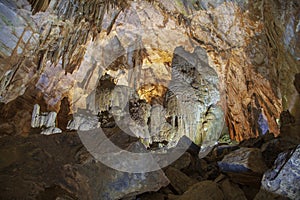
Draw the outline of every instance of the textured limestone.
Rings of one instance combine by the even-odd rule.
[[[56,119],[57,113],[55,112],[45,113],[47,112],[40,112],[40,107],[37,103],[36,105],[35,103],[33,111],[32,116],[31,126],[34,128],[39,128],[44,127],[48,128],[51,127],[55,127],[56,123]]]
[[[289,110],[293,116],[297,116],[297,121],[299,121],[299,99],[298,94],[295,87],[292,87],[295,75],[300,71],[299,64],[300,60],[299,59],[299,21],[300,17],[299,12],[300,4],[294,0],[289,2],[285,1],[279,1],[277,5],[270,2],[266,2],[264,6],[264,22],[266,29],[267,35],[271,42],[269,44],[274,61],[271,65],[279,72],[274,81],[280,90],[280,94],[282,99],[282,104],[283,110]],[[293,135],[298,135],[296,130],[300,128],[296,126],[286,131],[291,132],[290,138]],[[268,10],[272,10],[272,12],[268,12]]]
[[[82,112],[84,113],[76,114],[71,121],[70,120],[67,126],[67,129],[72,130],[77,130],[86,131],[95,129],[100,127],[99,118],[96,116],[92,115],[89,113]]]
[[[267,170],[267,168],[263,160],[263,158],[260,150],[259,149],[251,148],[241,148],[239,149],[234,151],[224,157],[222,161],[218,162],[221,171],[228,172],[240,173],[251,172],[262,174]]]
[[[300,195],[300,186],[299,182],[300,178],[299,162],[300,154],[300,146],[298,145],[293,151],[286,152],[279,154],[274,164],[273,168],[267,171],[263,176],[261,190],[271,193],[274,193],[278,195],[292,199],[299,199]],[[259,200],[259,194],[257,198]]]
[[[11,47],[1,49],[1,101],[7,103],[23,93],[31,81],[42,92],[47,104],[58,111],[60,102],[66,96],[72,101],[72,111],[76,112],[78,108],[88,109],[97,114],[95,90],[102,75],[108,73],[121,85],[129,86],[141,92],[140,96],[145,99],[152,99],[151,95],[162,94],[156,86],[155,92],[149,92],[148,86],[159,85],[167,88],[172,76],[171,68],[175,49],[181,46],[188,52],[193,52],[196,46],[201,46],[208,52],[210,65],[217,73],[219,80],[219,89],[222,109],[224,113],[231,137],[239,140],[264,134],[268,130],[276,135],[279,134],[279,116],[281,111],[289,109],[294,116],[297,112],[298,93],[292,85],[295,74],[299,72],[298,49],[299,37],[298,19],[299,7],[295,0],[290,2],[280,1],[276,4],[260,1],[253,3],[246,1],[216,1],[212,2],[204,1],[191,2],[187,1],[132,1],[106,1],[102,3],[97,0],[88,2],[76,0],[72,2],[61,0],[51,2],[45,12],[36,13],[33,17],[30,13],[28,3],[21,1],[4,1],[0,4],[3,11],[1,43]],[[36,9],[44,11],[47,6],[38,1],[31,1],[35,13]],[[163,126],[169,131],[175,133],[167,126]],[[193,83],[194,88],[198,87],[197,83]],[[19,29],[13,30],[16,25]],[[9,25],[10,20],[14,26]]]
[[[237,140],[245,139],[251,136],[260,134],[259,126],[257,121],[261,112],[267,119],[270,131],[276,134],[279,134],[279,128],[274,118],[279,118],[279,111],[281,108],[280,98],[277,93],[276,89],[273,88],[276,79],[270,80],[263,76],[255,69],[264,69],[265,71],[272,72],[266,65],[267,53],[264,48],[263,38],[264,40],[263,25],[260,20],[253,20],[249,12],[244,12],[234,3],[224,3],[212,9],[208,12],[200,12],[193,16],[192,25],[192,35],[206,44],[211,51],[209,55],[220,77],[220,90],[223,108],[226,112],[226,118],[231,137]],[[262,61],[258,64],[253,61],[253,57],[260,57]],[[210,37],[213,33],[216,37]],[[267,95],[271,100],[265,98]],[[263,107],[263,110],[258,109]],[[253,52],[249,51],[251,48]],[[221,54],[215,52],[222,52]]]
[[[36,65],[35,61],[32,57],[38,44],[39,35],[37,26],[33,21],[32,17],[28,8],[29,4],[25,1],[2,1],[0,4],[0,56],[0,103],[8,103],[24,93],[26,86],[32,79],[36,70],[30,68],[34,68]]]
[[[40,133],[43,135],[50,135],[55,134],[62,133],[62,130],[56,127],[51,127],[46,129],[45,129]]]
[[[40,112],[40,106],[37,104],[35,104],[34,107],[32,114],[31,123],[31,127],[34,128],[42,128],[41,134],[46,135],[50,135],[60,133],[62,133],[62,130],[56,127],[56,121],[57,113],[55,112]]]
[[[3,0],[0,4],[1,17],[0,22],[0,75],[0,102],[8,103],[28,89],[27,94],[34,94],[37,89],[47,105],[58,112],[61,100],[67,96],[71,103],[71,112],[77,115],[69,126],[73,129],[88,130],[100,127],[113,127],[115,124],[104,118],[101,112],[111,111],[120,126],[125,126],[139,137],[162,144],[166,140],[172,147],[184,134],[202,146],[199,156],[205,156],[214,146],[222,127],[224,113],[231,137],[237,140],[241,140],[270,132],[279,135],[280,113],[288,109],[298,125],[299,107],[299,94],[294,86],[295,74],[299,72],[299,5],[297,0],[288,1],[280,0],[275,2],[259,0],[254,2],[242,1],[185,1],[160,0],[150,1],[120,1],[52,0],[48,8],[47,1],[32,0],[34,17],[30,13],[27,1],[13,1]],[[24,111],[19,109],[15,116],[8,112],[3,118],[8,115],[23,129],[25,119],[31,109],[24,106]],[[116,87],[120,85],[123,95],[113,94],[111,88],[105,88],[101,78],[108,73]],[[39,120],[34,119],[33,123],[36,127],[53,125],[53,112],[49,118],[34,114]],[[71,167],[65,165],[66,177],[75,173],[73,189],[78,191],[77,178],[82,176]],[[297,137],[299,126],[293,124],[292,130],[281,126],[281,132],[291,132]],[[20,103],[32,100],[33,96],[27,95]],[[131,99],[125,98],[129,90],[133,90]],[[80,114],[80,109],[89,110],[89,114]],[[13,123],[0,124],[6,129]],[[50,127],[45,133],[58,131]],[[116,140],[125,141],[123,137],[114,136]],[[39,14],[36,10],[46,11]],[[110,96],[116,101],[111,103]],[[2,106],[5,110],[10,107]],[[136,102],[143,102],[133,106]],[[121,121],[124,116],[127,120]],[[145,101],[152,106],[146,105]]]
[[[169,86],[170,94],[167,98],[166,103],[167,111],[166,116],[172,119],[171,124],[176,127],[177,131],[176,137],[179,138],[183,135],[187,135],[189,137],[197,144],[205,143],[206,140],[212,143],[216,142],[221,133],[220,127],[221,129],[223,122],[222,111],[218,112],[218,108],[214,108],[220,99],[217,87],[218,87],[218,80],[217,75],[213,69],[207,64],[206,52],[202,48],[198,48],[191,54],[183,49],[181,48],[177,48],[174,53],[174,57],[172,63],[172,79]],[[216,127],[215,131],[212,127]]]
[[[117,121],[124,117],[128,117],[128,113],[121,109],[125,107],[128,100],[126,92],[122,98],[118,95],[112,95],[123,91],[119,86],[128,87],[138,91],[139,98],[144,99],[152,105],[150,117],[145,113],[142,122],[134,116],[133,109],[129,110],[132,120],[116,122],[120,125],[126,125],[140,137],[144,138],[147,143],[168,141],[170,146],[175,146],[182,135],[186,135],[198,144],[207,139],[207,147],[215,143],[218,137],[219,132],[218,128],[222,126],[222,111],[216,104],[220,99],[218,95],[218,78],[213,69],[209,68],[206,52],[200,46],[196,50],[192,47],[193,43],[185,33],[184,27],[176,25],[176,21],[171,18],[165,22],[163,11],[145,2],[135,2],[125,11],[120,13],[116,19],[115,24],[107,36],[102,34],[93,42],[88,42],[86,54],[78,71],[74,70],[75,81],[83,84],[76,84],[71,97],[74,103],[74,113],[78,108],[91,110],[95,115],[99,112],[111,111]],[[166,89],[172,90],[169,80],[174,79],[173,83],[187,81],[183,79],[175,79],[177,71],[181,70],[180,66],[174,67],[170,64],[175,61],[173,57],[179,54],[179,66],[181,58],[186,59],[187,68],[196,68],[197,72],[190,74],[181,74],[189,80],[181,90],[189,87],[190,93],[195,96],[192,107],[184,111],[175,111],[171,116],[170,110],[176,108],[176,104],[167,106],[174,101],[166,99],[167,105],[165,110],[162,105]],[[106,86],[102,79],[107,74],[112,78],[114,83],[121,90]],[[183,123],[176,125],[174,120],[181,119]],[[178,98],[186,98],[178,90]],[[188,111],[196,109],[196,112],[190,115]],[[155,106],[154,99],[158,99],[159,104]],[[155,17],[149,21],[146,15]],[[143,108],[139,107],[136,111],[141,113]],[[194,102],[201,98],[202,103]],[[185,48],[175,48],[181,45]],[[170,124],[168,119],[174,119]],[[193,55],[188,52],[194,50]],[[172,42],[167,39],[172,37]],[[181,107],[187,106],[188,102]],[[103,32],[107,31],[105,26]]]

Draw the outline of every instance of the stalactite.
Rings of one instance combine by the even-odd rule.
[[[29,0],[30,5],[31,3],[32,9],[32,13],[35,14],[38,12],[42,11],[42,12],[46,10],[48,7],[51,0]]]

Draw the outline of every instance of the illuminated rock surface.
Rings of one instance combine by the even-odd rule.
[[[93,9],[88,10],[88,4],[84,5],[83,1],[75,1],[73,5],[65,1],[52,1],[45,10],[46,5],[35,2],[35,12],[39,9],[46,11],[31,16],[28,10],[29,6],[26,2],[15,4],[5,1],[1,2],[3,31],[1,39],[2,49],[1,66],[1,101],[7,103],[28,91],[28,85],[35,87],[40,92],[48,108],[58,112],[60,103],[64,97],[68,97],[72,107],[71,112],[79,108],[89,109],[97,114],[97,106],[92,103],[97,101],[93,93],[99,85],[100,78],[106,73],[113,77],[118,85],[125,85],[139,91],[139,97],[149,100],[156,95],[162,97],[165,93],[165,89],[146,90],[146,86],[158,88],[158,84],[168,89],[172,76],[172,63],[176,48],[182,47],[191,54],[199,45],[207,51],[209,65],[216,71],[219,82],[214,85],[220,94],[219,104],[222,108],[231,137],[239,140],[264,134],[268,128],[275,136],[279,134],[279,118],[281,111],[289,109],[295,116],[298,112],[298,94],[292,85],[295,75],[299,70],[298,56],[299,52],[298,44],[299,32],[297,22],[292,16],[298,16],[297,6],[295,2],[275,4],[257,2],[253,4],[241,1],[226,3],[222,1],[179,2],[167,1],[155,1],[151,3],[141,1],[112,4],[108,1],[102,4],[98,1],[92,1],[90,4]],[[270,23],[276,18],[272,15],[280,15],[287,28],[282,27],[279,21],[274,22],[279,32],[275,34]],[[75,5],[79,7],[77,11],[71,8]],[[270,8],[275,12],[264,12]],[[286,12],[277,12],[281,8]]]
[[[185,159],[188,164],[182,163],[176,168],[196,181],[214,181],[220,173],[217,164],[226,154],[240,148],[260,148],[264,162],[270,168],[278,154],[300,143],[299,131],[300,127],[300,30],[299,26],[300,6],[297,0],[288,1],[240,0],[150,0],[146,1],[78,0],[69,1],[65,0],[25,0],[15,1],[1,0],[0,5],[0,130],[1,153],[4,160],[1,164],[1,185],[5,185],[3,196],[9,198],[27,197],[33,199],[54,193],[82,199],[85,194],[90,199],[115,199],[137,195],[149,191],[155,191],[169,183],[162,171],[149,172],[149,176],[117,172],[99,163],[95,163],[89,154],[87,163],[78,163],[74,159],[73,141],[79,140],[74,134],[97,129],[107,131],[108,139],[127,150],[130,145],[139,144],[140,150],[166,155],[181,145],[179,141],[194,142]],[[182,181],[176,184],[177,192],[170,187],[159,190],[158,197],[188,199],[205,185],[215,193],[207,192],[208,197],[217,194],[221,198],[232,198],[224,194],[237,186],[222,180],[217,183],[205,182],[192,189],[178,189]],[[230,180],[238,183],[248,199],[253,199],[260,186],[260,178],[265,169],[252,179],[245,175],[229,176]],[[24,192],[12,194],[17,184]],[[33,112],[36,103],[44,113]],[[65,142],[69,147],[54,149]],[[62,135],[43,136],[63,131]],[[109,174],[102,182],[98,177]],[[244,198],[239,189],[236,197]],[[109,183],[117,183],[116,187],[108,187]],[[267,139],[270,134],[280,138]],[[244,140],[248,140],[237,146],[232,145]],[[159,161],[170,162],[163,156]],[[50,148],[43,151],[42,144]],[[31,159],[36,154],[38,162]],[[16,173],[16,179],[8,178]],[[81,143],[77,141],[75,146],[80,147]],[[66,143],[68,137],[75,137]],[[31,143],[26,143],[26,136]],[[33,180],[30,184],[25,180]]]

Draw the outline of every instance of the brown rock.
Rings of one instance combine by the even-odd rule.
[[[224,200],[247,200],[247,199],[244,193],[238,185],[232,182],[227,179],[224,180],[219,183],[219,185],[220,187],[223,192],[224,196]]]
[[[163,200],[165,199],[165,195],[164,195],[160,193],[147,193],[149,194],[144,194],[138,197],[142,200]]]
[[[254,199],[258,192],[259,192],[260,188],[260,186],[255,187],[247,185],[241,185],[241,189],[242,189],[244,193],[248,200],[249,199]]]
[[[1,124],[0,125],[0,132],[1,134],[5,133],[3,134],[7,134],[9,135],[13,133],[15,128],[14,129],[14,125],[11,123],[6,122]]]
[[[179,170],[181,170],[189,166],[191,162],[192,157],[190,156],[192,155],[187,152],[185,152],[181,157],[171,164],[171,166]]]
[[[297,73],[295,76],[294,84],[296,89],[300,95],[300,73]]]
[[[241,148],[237,150],[232,152],[224,157],[222,161],[218,162],[221,171],[226,172],[240,173],[247,172],[252,172],[262,174],[267,170],[266,164],[265,164],[260,150],[255,148]]]
[[[30,135],[26,138],[20,137],[11,137],[7,136],[0,139],[0,144],[3,148],[0,152],[1,161],[0,164],[0,199],[37,199],[38,195],[42,193],[48,194],[52,191],[45,186],[51,187],[55,185],[74,196],[74,199],[102,199],[100,200],[119,199],[125,197],[131,197],[143,193],[151,191],[157,191],[162,187],[167,186],[169,182],[162,170],[145,173],[129,173],[123,172],[107,167],[100,162],[96,162],[83,145],[80,140],[78,134],[70,133],[66,134],[62,134],[46,137],[39,134],[34,134]],[[60,190],[53,189],[53,200],[62,196]],[[11,174],[14,174],[14,179],[11,178]]]
[[[179,195],[169,194],[168,195],[167,199],[170,200],[177,200],[181,197]]]
[[[279,137],[264,143],[261,148],[262,154],[266,164],[268,168],[271,168],[273,166],[274,162],[279,154],[280,153],[288,150],[293,148],[297,146],[298,145],[284,138],[281,138]]]
[[[264,200],[271,199],[286,200],[290,200],[290,198],[282,196],[282,195],[277,194],[261,189],[253,199],[256,200]]]
[[[169,167],[166,171],[166,175],[170,181],[170,183],[174,189],[175,189],[178,194],[183,194],[186,190],[187,192],[188,188],[198,182],[196,180],[192,179],[185,174],[180,171],[177,169],[173,167]]]
[[[249,185],[255,186],[259,186],[262,176],[262,175],[267,169],[266,165],[263,158],[260,150],[255,148],[244,148],[244,147],[232,152],[224,157],[223,160],[218,162],[218,165],[221,171],[228,174],[233,182]]]
[[[211,181],[202,181],[204,182],[200,182],[194,185],[186,192],[181,196],[177,199],[180,200],[209,200],[207,199],[216,200],[223,200],[224,198],[224,196],[217,184]]]

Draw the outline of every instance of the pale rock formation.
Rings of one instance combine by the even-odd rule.
[[[50,127],[46,129],[45,129],[40,133],[43,135],[50,135],[55,134],[62,133],[62,130],[56,127]]]
[[[44,112],[40,112],[40,107],[37,103],[36,105],[35,103],[33,111],[32,116],[31,126],[34,128],[39,128],[43,127],[43,126],[47,128],[51,127],[55,127],[55,122],[57,114],[56,112],[49,112],[51,113]]]
[[[43,129],[41,133],[41,134],[45,135],[49,135],[53,134],[62,133],[62,130],[58,128],[54,127],[56,126],[56,121],[57,113],[55,112],[40,112],[40,106],[37,104],[35,104],[34,107],[32,114],[31,127],[34,128],[41,128]]]
[[[24,93],[26,86],[35,74],[28,68],[36,66],[35,60],[32,57],[38,44],[39,37],[37,25],[34,22],[30,10],[30,6],[27,1],[0,1],[0,11],[1,15],[0,20],[0,45],[1,49],[0,53],[1,57],[0,68],[0,102],[7,103],[13,100]]]
[[[99,118],[98,117],[85,112],[78,114],[74,116],[72,120],[70,120],[67,126],[67,129],[72,130],[76,130],[85,131],[92,130],[98,128],[100,128]]]

